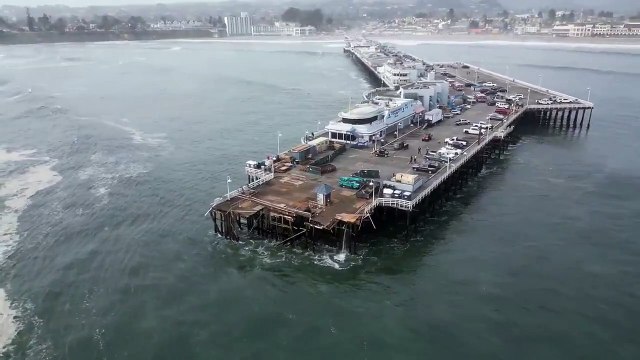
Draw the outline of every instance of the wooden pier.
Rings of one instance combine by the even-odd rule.
[[[271,240],[281,245],[297,243],[312,249],[319,240],[353,253],[358,242],[365,241],[361,235],[363,229],[373,229],[388,216],[385,209],[405,212],[407,225],[411,220],[411,214],[420,211],[434,211],[482,170],[487,161],[494,157],[500,157],[512,140],[510,134],[519,123],[524,122],[559,128],[590,129],[593,103],[578,99],[571,103],[537,104],[536,100],[551,96],[575,98],[555,91],[531,84],[469,64],[444,64],[446,69],[457,69],[456,80],[463,82],[471,82],[467,77],[480,78],[509,88],[510,93],[527,94],[526,104],[514,108],[512,113],[500,121],[489,121],[494,128],[482,136],[461,134],[461,128],[453,125],[454,119],[448,119],[430,128],[416,126],[401,130],[397,138],[389,138],[385,146],[390,149],[397,140],[409,144],[409,150],[391,150],[391,157],[375,157],[369,149],[350,148],[330,161],[338,170],[322,175],[309,172],[306,166],[300,165],[284,173],[277,173],[270,169],[247,169],[248,184],[214,201],[206,214],[212,219],[215,233],[226,238],[237,241],[244,236],[255,236]],[[379,169],[382,181],[397,173],[414,173],[407,159],[419,148],[443,146],[444,139],[452,136],[462,137],[469,142],[462,154],[433,174],[426,175],[423,185],[414,191],[410,199],[381,197],[378,190],[371,199],[356,197],[356,191],[337,187],[338,179],[360,169]],[[476,104],[461,116],[472,122],[487,121],[486,116],[494,110],[484,104]],[[345,48],[346,53],[380,83],[387,85],[364,56],[350,48]],[[317,201],[314,189],[323,183],[334,187],[329,204],[323,205]],[[421,136],[428,132],[434,138],[429,142],[421,142]],[[465,94],[469,94],[472,89],[465,88]]]

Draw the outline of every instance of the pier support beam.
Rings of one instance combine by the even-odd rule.
[[[559,110],[557,109],[556,108],[555,113],[553,120],[553,124],[555,128],[557,121],[559,113]]]
[[[585,120],[586,109],[583,109],[582,114],[581,120],[580,123],[580,128],[584,127],[583,126],[584,118]]]
[[[577,128],[577,123],[579,112],[579,110],[576,110],[575,115],[573,121],[573,127],[574,129]]]
[[[592,110],[594,109],[590,109],[590,113],[587,126],[587,131],[590,127],[590,123],[592,114]]]

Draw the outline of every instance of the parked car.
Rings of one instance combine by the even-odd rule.
[[[469,123],[471,122],[466,119],[458,119],[455,123],[456,126],[467,125],[471,124]]]
[[[434,161],[428,161],[421,164],[416,164],[412,165],[412,169],[415,171],[434,173],[438,171],[441,167],[441,163]]]
[[[492,113],[487,116],[487,120],[493,120],[500,121],[504,120],[505,116],[496,113]]]
[[[454,157],[457,156],[458,156],[463,152],[459,149],[458,149],[451,147],[444,147],[440,149],[437,152],[439,156],[446,156],[453,155]]]
[[[456,115],[460,115],[461,113],[461,111],[457,109],[453,109],[455,110],[451,110],[451,114]]]
[[[426,142],[430,141],[431,139],[432,141],[432,134],[430,133],[426,133],[428,134],[423,135],[421,139],[421,141]]]
[[[554,102],[548,99],[545,98],[543,99],[536,100],[536,103],[543,105],[550,105]]]
[[[341,177],[338,182],[338,186],[345,188],[355,189],[359,189],[364,184],[365,180],[361,178],[357,177]]]
[[[463,85],[466,87],[472,87],[476,86],[476,84],[469,82],[468,82]]]
[[[491,129],[489,130],[493,129],[493,125],[490,123],[482,121],[475,123],[471,126],[476,127],[484,129],[482,130]]]
[[[470,128],[465,129],[462,131],[466,134],[475,135],[483,134],[486,132],[477,127],[472,127]]]
[[[489,106],[495,106],[497,102],[495,101],[497,100],[492,99],[488,99],[486,103]]]
[[[485,91],[485,95],[496,95],[497,93],[497,91],[495,90],[490,90],[486,92]]]
[[[445,144],[449,144],[451,142],[459,142],[463,144],[463,145],[467,145],[467,141],[455,136],[454,137],[448,138],[447,138],[444,140]]]
[[[403,141],[399,141],[399,142],[394,143],[393,148],[395,150],[405,150],[409,148],[409,144],[408,144]]]
[[[511,110],[507,108],[499,107],[498,106],[495,110],[495,113],[502,115],[509,115],[511,112]]]
[[[452,118],[453,116],[453,114],[449,112],[444,114],[443,113],[443,117],[449,119],[447,118]]]
[[[463,69],[469,69],[469,65],[464,64],[460,67]]]
[[[482,86],[491,87],[496,86],[498,85],[492,82],[486,82],[482,84],[484,85]]]
[[[452,141],[447,144],[456,149],[462,149],[466,148],[466,141],[465,143],[458,141]]]
[[[499,87],[495,90],[498,92],[502,93],[506,93],[507,91],[507,89],[503,87]]]
[[[388,157],[389,155],[389,151],[386,149],[377,149],[374,153],[375,156],[378,157]]]
[[[451,78],[455,78],[456,76],[455,74],[447,73],[446,77]]]
[[[510,107],[510,105],[506,103],[501,102],[497,102],[496,105],[497,108],[502,108],[509,109]]]
[[[480,93],[485,94],[489,91],[491,90],[487,88],[482,88],[477,91]]]

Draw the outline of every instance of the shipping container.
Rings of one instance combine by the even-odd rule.
[[[328,138],[324,137],[320,137],[308,142],[309,145],[317,147],[316,148],[318,153],[326,151],[328,147],[330,141]]]

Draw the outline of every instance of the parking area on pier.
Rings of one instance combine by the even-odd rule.
[[[335,172],[322,175],[314,175],[304,171],[305,166],[297,166],[286,173],[276,174],[273,180],[255,188],[249,199],[237,201],[231,207],[251,209],[261,205],[270,204],[281,209],[295,209],[302,212],[316,202],[315,188],[322,184],[328,184],[334,188],[329,205],[314,213],[313,222],[324,227],[330,227],[338,214],[354,214],[372,201],[356,197],[356,190],[339,188],[338,181],[341,176],[350,176],[358,170],[373,169],[380,171],[381,180],[387,180],[395,173],[420,174],[425,180],[424,184],[413,192],[413,196],[421,192],[439,179],[446,172],[441,170],[434,174],[416,173],[412,168],[411,157],[416,156],[418,162],[422,162],[424,154],[429,150],[436,151],[445,145],[445,139],[455,136],[467,141],[469,146],[462,150],[463,154],[450,162],[450,166],[465,160],[465,153],[478,144],[479,135],[467,135],[462,131],[471,125],[455,126],[457,119],[466,119],[472,124],[482,121],[489,122],[494,126],[494,131],[504,128],[505,121],[492,121],[487,119],[488,115],[494,113],[496,106],[490,106],[485,103],[477,103],[460,114],[441,121],[431,127],[426,128],[411,126],[399,130],[398,140],[394,134],[387,135],[385,148],[389,150],[389,157],[375,157],[372,147],[363,149],[350,148],[331,162],[337,167]],[[527,103],[534,105],[537,100],[557,94],[539,87],[528,87],[516,81],[506,79],[474,68],[448,67],[437,67],[436,79],[441,80],[446,79],[442,71],[458,75],[456,82],[467,83],[486,82],[491,82],[500,87],[509,88],[506,95],[521,94],[525,97],[521,101],[525,107],[516,110],[508,119],[518,118],[526,108]],[[450,95],[464,94],[472,97],[475,90],[471,87],[465,87],[461,92],[450,88]],[[393,141],[404,141],[409,147],[403,150],[393,150]],[[422,141],[422,136],[428,133],[432,135],[430,141]],[[554,104],[553,108],[563,108],[564,104]]]

